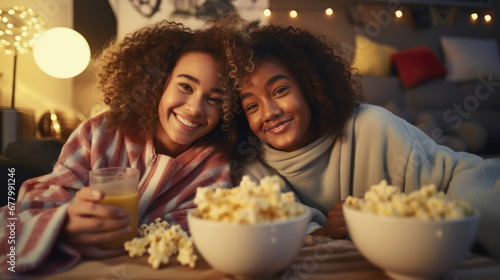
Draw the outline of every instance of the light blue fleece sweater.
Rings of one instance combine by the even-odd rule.
[[[455,152],[444,146],[438,145],[430,138],[414,126],[384,109],[373,105],[362,105],[353,118],[346,123],[345,130],[346,138],[338,139],[331,135],[322,136],[303,148],[292,152],[279,151],[262,142],[257,146],[247,148],[261,151],[260,155],[242,162],[234,176],[236,186],[243,175],[248,175],[256,181],[267,175],[280,175],[283,180],[284,191],[292,190],[301,202],[310,207],[313,215],[308,230],[309,234],[325,224],[327,212],[337,202],[343,200],[349,195],[360,197],[373,185],[385,179],[390,184],[400,187],[403,192],[409,192],[419,189],[421,185],[434,184],[450,198],[466,200],[472,207],[480,211],[482,216],[477,239],[494,258],[500,259],[500,239],[497,235],[500,231],[500,159],[485,159],[469,153]]]

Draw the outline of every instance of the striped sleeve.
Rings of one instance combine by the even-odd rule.
[[[154,172],[156,176],[161,177],[155,186],[155,193],[147,200],[151,200],[149,209],[141,221],[143,223],[149,223],[158,217],[162,217],[171,224],[179,224],[183,230],[189,233],[187,218],[188,211],[196,207],[194,203],[194,199],[197,187],[204,187],[208,186],[214,189],[219,188],[229,188],[233,186],[230,174],[230,166],[228,160],[218,152],[213,149],[207,148],[202,149],[191,149],[191,155],[184,155],[184,159],[189,159],[189,161],[181,161],[168,168],[158,165],[156,167],[171,171],[167,174],[163,171]],[[143,198],[142,203],[147,203]]]
[[[194,199],[197,187],[211,187],[212,189],[223,188],[229,188],[233,186],[230,174],[230,168],[229,164],[223,161],[222,162],[218,156],[211,156],[201,168],[200,173],[193,182],[180,192],[174,200],[176,205],[173,210],[166,213],[166,220],[169,220],[173,223],[180,225],[183,230],[189,233],[189,229],[187,221],[187,214],[189,210],[195,208]]]
[[[89,158],[90,148],[91,122],[86,122],[79,126],[72,134],[63,148],[52,173],[25,181],[20,188],[17,202],[13,205],[15,209],[15,228],[14,232],[4,226],[0,231],[0,274],[13,273],[7,270],[9,266],[7,253],[15,248],[16,258],[14,269],[16,274],[32,270],[40,266],[43,261],[51,262],[49,257],[56,246],[58,237],[65,220],[67,208],[79,188],[85,186],[90,166]],[[73,252],[63,257],[58,268],[70,267],[80,260],[79,254]],[[12,214],[6,205],[0,211],[0,217],[4,222]],[[52,273],[38,269],[41,274]],[[9,236],[16,236],[12,238],[9,244]],[[55,267],[49,265],[42,267]]]

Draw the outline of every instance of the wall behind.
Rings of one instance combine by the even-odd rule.
[[[399,49],[403,49],[422,44],[431,47],[440,58],[442,54],[439,38],[444,35],[483,38],[494,38],[500,41],[499,12],[495,15],[494,11],[500,11],[500,1],[496,0],[492,1],[493,7],[485,8],[459,7],[454,26],[442,26],[416,30],[414,26],[414,22],[408,9],[411,6],[395,1],[381,1],[376,4],[360,3],[362,9],[370,18],[367,23],[354,25],[350,16],[349,9],[357,5],[353,3],[331,5],[335,1],[315,0],[308,1],[292,0],[270,0],[270,8],[272,13],[269,19],[270,24],[291,25],[298,27],[303,27],[324,35],[328,38],[344,45],[347,51],[354,46],[354,36],[358,33],[364,34],[373,40],[393,46]],[[486,24],[481,18],[475,23],[471,23],[470,18],[471,11],[493,11],[493,20]],[[387,17],[388,11],[401,8],[404,14],[402,18]],[[298,12],[297,18],[290,18],[289,13],[292,8]],[[329,7],[334,9],[333,15],[327,16],[324,11]],[[411,7],[423,7],[414,5]]]
[[[72,110],[72,98],[73,90],[72,79],[60,79],[54,78],[44,73],[35,63],[32,52],[17,57],[17,67],[15,107],[23,108],[27,108],[35,110],[35,118],[37,122],[42,114],[47,110],[52,109],[70,111]],[[54,27],[73,27],[73,0],[1,0],[0,8],[4,10],[15,5],[22,5],[31,8],[41,16],[45,21],[47,30]],[[14,56],[6,54],[0,50],[0,106],[10,107],[11,101]]]
[[[96,74],[93,72],[92,65],[99,56],[103,48],[110,40],[116,36],[117,30],[117,25],[115,17],[108,2],[104,0],[74,0],[74,29],[84,36],[88,41],[91,51],[91,60],[88,67],[79,75],[74,78],[73,89],[74,90],[72,103],[74,108],[86,118],[91,117],[95,104],[102,104],[102,96],[96,86]]]

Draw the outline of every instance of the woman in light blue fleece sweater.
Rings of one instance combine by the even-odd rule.
[[[351,75],[350,70],[337,52],[319,37],[302,30],[272,26],[265,26],[253,30],[250,34],[252,42],[254,70],[244,77],[245,81],[239,95],[243,111],[241,124],[249,123],[249,135],[240,142],[237,152],[242,156],[237,164],[233,166],[233,176],[236,184],[244,174],[258,180],[267,175],[280,175],[286,190],[292,190],[300,201],[313,209],[313,214],[308,233],[342,239],[348,234],[341,207],[344,199],[350,195],[361,197],[373,185],[385,180],[407,192],[419,189],[423,185],[434,184],[450,198],[465,200],[481,212],[482,218],[477,238],[478,243],[494,258],[500,259],[500,240],[496,237],[500,229],[500,160],[486,160],[471,154],[454,152],[448,148],[437,144],[417,128],[380,107],[363,104],[358,85]]]

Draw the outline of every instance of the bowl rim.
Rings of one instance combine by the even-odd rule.
[[[285,220],[272,221],[266,222],[262,222],[254,224],[241,224],[225,222],[221,222],[210,220],[203,219],[194,215],[198,208],[189,209],[187,217],[189,222],[190,219],[196,220],[199,223],[203,223],[207,225],[216,226],[222,226],[241,227],[256,228],[263,227],[261,228],[272,226],[276,226],[284,224],[288,224],[296,222],[302,220],[306,219],[310,219],[310,209],[304,205],[300,204],[304,211],[305,212],[298,216]]]
[[[368,211],[362,211],[354,208],[348,205],[344,204],[343,207],[343,211],[355,213],[363,215],[370,216],[381,221],[396,221],[404,223],[415,223],[436,224],[434,225],[444,224],[459,223],[477,220],[481,218],[481,215],[480,211],[476,209],[472,209],[473,214],[460,219],[452,219],[430,220],[425,220],[417,218],[414,216],[410,217],[390,216],[378,215],[372,212]]]

